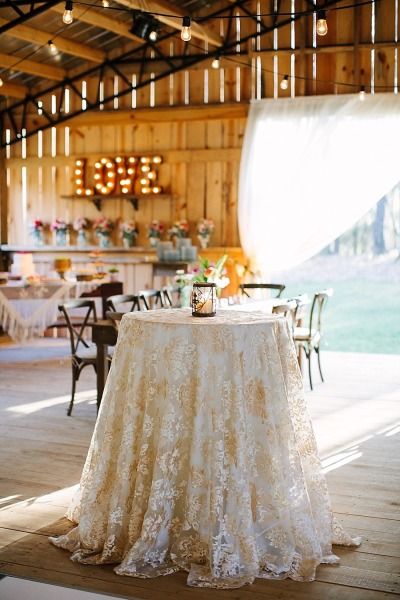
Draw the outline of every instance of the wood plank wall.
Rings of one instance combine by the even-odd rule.
[[[146,244],[146,225],[155,217],[168,225],[176,218],[188,218],[195,239],[194,225],[200,217],[212,218],[216,224],[213,245],[239,246],[237,223],[237,189],[239,162],[249,100],[256,98],[358,92],[362,85],[370,92],[397,92],[399,77],[398,42],[399,0],[384,0],[379,3],[330,12],[328,18],[328,36],[315,38],[312,17],[307,17],[238,48],[236,58],[221,61],[222,69],[214,70],[207,61],[191,71],[180,72],[107,104],[96,114],[91,112],[56,129],[45,131],[7,149],[7,175],[9,202],[8,225],[8,242],[16,244],[28,243],[28,225],[36,217],[49,222],[58,215],[71,221],[77,216],[96,218],[100,213],[86,200],[67,200],[60,197],[72,193],[73,158],[115,156],[126,153],[161,153],[164,159],[160,172],[160,182],[171,197],[141,200],[137,214],[126,200],[104,200],[102,214],[114,219],[136,218],[140,231],[138,245]],[[282,0],[281,11],[309,9],[305,0]],[[238,18],[236,26],[249,31],[257,25],[253,21]],[[43,96],[43,107],[50,111],[61,99]],[[114,89],[114,77],[104,77],[105,96]],[[279,83],[285,73],[291,77],[288,90],[281,90]],[[70,91],[70,110],[78,108],[81,100]],[[245,5],[254,12],[267,10],[267,5],[255,2],[253,7]],[[177,39],[168,49],[168,53],[182,52]],[[194,41],[188,52],[199,53],[199,42]],[[30,115],[30,126],[39,119],[38,115]],[[135,114],[145,114],[147,118],[135,120]],[[94,83],[86,81],[88,95]],[[233,105],[243,110],[230,114]],[[222,20],[219,27],[223,30],[228,22]],[[213,112],[226,107],[226,114]],[[138,75],[132,67],[130,78]],[[123,89],[124,82],[118,81],[118,88]]]

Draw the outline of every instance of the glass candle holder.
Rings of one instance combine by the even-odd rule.
[[[191,303],[192,307],[192,316],[199,317],[211,317],[216,315],[216,302],[217,296],[215,283],[194,283],[193,287]]]

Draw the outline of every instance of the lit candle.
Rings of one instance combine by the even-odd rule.
[[[203,317],[215,316],[216,312],[216,287],[214,283],[202,283],[198,282],[193,284],[192,305],[192,316]]]
[[[204,313],[212,313],[213,311],[213,305],[212,300],[213,299],[209,298],[205,300],[199,308],[199,312]]]

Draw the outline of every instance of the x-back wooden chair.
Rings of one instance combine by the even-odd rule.
[[[70,403],[66,414],[71,417],[74,400],[76,385],[82,371],[86,366],[91,365],[96,371],[96,349],[95,345],[85,339],[86,332],[91,328],[91,324],[97,321],[96,308],[94,300],[72,300],[63,304],[58,307],[64,317],[69,333],[71,349],[72,379],[72,387]],[[73,312],[79,311],[80,321],[77,326],[73,319]]]
[[[315,351],[317,356],[319,371],[322,383],[324,380],[321,364],[321,351],[322,323],[322,314],[328,300],[333,294],[333,289],[331,288],[315,293],[312,303],[310,313],[308,327],[295,327],[294,332],[294,340],[300,351],[303,350],[308,360],[308,369],[310,386],[311,390],[313,389],[311,365],[311,360],[312,352]]]
[[[242,294],[251,297],[251,291],[258,290],[262,290],[275,291],[276,293],[274,297],[279,298],[284,290],[286,286],[284,284],[266,283],[248,283],[244,284],[239,284],[239,288]]]

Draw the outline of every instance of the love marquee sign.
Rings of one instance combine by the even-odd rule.
[[[88,159],[80,158],[75,160],[74,176],[75,194],[83,197],[98,196],[143,194],[148,195],[161,193],[162,189],[157,181],[158,174],[157,169],[158,165],[162,163],[162,157],[158,155],[144,155],[142,156],[118,156],[114,158],[103,157],[95,161],[94,170],[88,168]],[[93,179],[90,181],[90,174]]]

